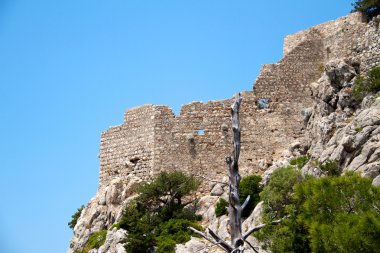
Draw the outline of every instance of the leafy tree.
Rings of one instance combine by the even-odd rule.
[[[284,207],[291,203],[291,197],[293,190],[294,185],[301,181],[301,174],[298,170],[291,166],[288,166],[274,171],[267,186],[263,190],[260,194],[261,199],[264,201],[265,220],[268,221],[275,219],[281,218],[286,215]]]
[[[144,183],[138,187],[137,191],[139,194],[138,201],[145,204],[151,211],[156,211],[159,209],[166,212],[166,218],[172,218],[174,211],[181,209],[189,204],[193,202],[193,199],[183,204],[183,197],[189,195],[193,191],[197,189],[200,183],[200,182],[193,177],[188,176],[182,172],[178,171],[173,171],[171,172],[161,172],[156,179],[149,183]],[[163,210],[162,207],[166,207]]]
[[[360,11],[364,13],[370,18],[380,14],[380,0],[358,0],[352,4],[353,8],[354,8],[353,11]]]
[[[250,215],[254,208],[260,200],[260,196],[259,195],[261,191],[261,188],[260,183],[262,179],[260,176],[256,175],[253,175],[245,177],[240,181],[239,190],[239,199],[242,204],[245,201],[248,196],[250,196],[250,200],[247,206],[244,210],[242,214],[242,217],[247,217]]]
[[[128,234],[127,242],[125,248],[128,253],[138,253],[151,252],[154,247],[157,246],[157,252],[174,252],[174,248],[175,244],[188,241],[192,232],[186,227],[191,226],[199,228],[196,222],[199,218],[195,213],[185,207],[192,203],[192,199],[188,198],[186,203],[182,200],[189,195],[192,191],[197,189],[199,182],[192,177],[190,177],[181,172],[175,171],[173,172],[161,172],[156,179],[149,183],[143,183],[137,190],[140,194],[135,201],[128,204],[123,213],[121,220],[116,226],[127,230]]]
[[[83,205],[79,208],[78,208],[76,212],[72,215],[72,219],[68,224],[68,226],[72,229],[74,229],[75,225],[76,225],[79,218],[83,209],[84,209],[84,205]]]
[[[343,176],[316,178],[308,178],[302,182],[295,185],[292,192],[290,202],[282,208],[281,212],[290,214],[290,218],[285,220],[280,225],[262,229],[259,234],[259,239],[263,241],[270,247],[273,253],[282,252],[380,252],[380,210],[380,189],[371,185],[371,181],[354,173],[348,173]],[[266,209],[266,215],[272,211]]]

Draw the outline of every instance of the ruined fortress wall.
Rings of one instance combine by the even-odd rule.
[[[286,36],[284,40],[284,45],[283,52],[284,56],[290,52],[298,45],[304,41],[316,39],[316,35],[324,41],[324,50],[327,60],[334,58],[344,58],[353,54],[356,48],[356,39],[362,36],[366,26],[362,13],[356,12],[332,21],[326,22],[315,26],[309,29],[305,30]]]
[[[372,68],[380,65],[380,15],[367,24],[364,30],[363,35],[357,38],[357,46],[356,50],[358,53],[356,57],[356,60],[361,63],[361,71],[366,72]]]
[[[101,164],[100,171],[100,187],[104,186],[113,179],[117,177],[126,178],[131,174],[145,180],[149,179],[161,170],[180,170],[214,179],[222,179],[226,173],[225,157],[230,154],[231,150],[232,131],[230,125],[230,107],[233,101],[232,99],[218,101],[211,101],[205,104],[198,102],[191,103],[183,107],[179,116],[175,117],[170,108],[165,106],[144,106],[127,111],[124,122],[121,126],[113,127],[102,134],[100,157]],[[260,110],[255,103],[257,99],[252,91],[242,93],[243,101],[241,109],[242,143],[240,165],[243,175],[250,173],[261,173],[263,168],[259,166],[259,160],[265,160],[270,163],[273,155],[277,154],[294,139],[292,128],[301,123],[301,116],[296,122],[283,121],[282,111]],[[283,129],[289,129],[288,133]],[[200,189],[206,191],[211,189]]]
[[[230,109],[233,99],[225,99],[227,100],[211,101],[207,103],[194,102],[182,107],[180,115],[175,118],[169,107],[156,107],[155,121],[154,142],[153,174],[163,170],[182,170],[189,173],[219,180],[226,175],[225,157],[229,155],[231,151],[232,132],[230,125]],[[259,161],[264,160],[269,163],[274,155],[280,153],[282,149],[294,140],[294,126],[301,126],[302,120],[298,114],[298,120],[291,122],[287,119],[283,120],[283,111],[261,110],[256,105],[257,98],[252,91],[242,92],[243,100],[241,109],[242,143],[240,165],[243,176],[249,173],[261,173],[263,168],[259,166]],[[199,192],[211,190],[201,188]],[[208,184],[200,186],[206,187]]]
[[[350,58],[360,63],[360,68],[363,73],[376,66],[380,66],[380,29],[379,27],[380,17],[375,18],[371,21],[367,23],[359,11],[333,21],[327,22],[285,37],[283,53],[285,58],[288,54],[292,52],[295,47],[308,40],[322,39],[323,43],[323,47],[322,49],[325,55],[325,63],[332,59],[341,58]]]
[[[299,101],[303,104],[311,104],[312,100],[310,94],[309,84],[313,81],[320,77],[322,71],[318,68],[324,63],[323,44],[320,38],[316,38],[315,40],[308,40],[301,43],[276,64],[266,65],[265,64],[253,87],[256,94],[259,98],[263,98],[270,99],[270,103],[289,103],[293,104]]]
[[[150,174],[150,172],[153,167],[154,135],[154,126],[155,106],[147,105],[128,110],[125,114],[123,125],[111,127],[101,135],[100,156],[100,167],[99,188],[105,185],[115,177],[125,177],[129,174],[133,174],[143,178]]]
[[[358,50],[358,45],[362,47],[356,55],[368,65],[374,64],[372,58],[364,53],[369,47],[378,46],[378,27],[363,24],[353,15],[324,24],[296,34],[286,38],[284,47],[285,57],[276,64],[264,65],[254,85],[254,91],[243,92],[243,103],[241,109],[242,144],[241,149],[240,167],[243,175],[250,173],[261,173],[272,160],[279,158],[283,150],[296,139],[303,136],[304,123],[300,111],[311,106],[312,101],[310,95],[309,85],[320,77],[321,67],[330,57],[346,55],[353,50]],[[108,182],[117,177],[127,178],[128,175],[133,175],[145,180],[150,179],[162,170],[180,170],[219,180],[226,175],[225,157],[231,153],[230,107],[233,99],[227,99],[205,103],[194,102],[182,107],[180,115],[176,116],[169,107],[149,105],[139,107],[126,111],[123,125],[111,128],[102,134],[100,153],[100,187],[105,186]],[[255,103],[261,98],[269,99],[269,109],[260,110]],[[363,33],[358,31],[364,26],[370,32],[367,39],[350,38]],[[351,39],[359,42],[352,44],[343,41]],[[206,183],[200,191],[208,191]],[[329,46],[330,54],[326,53]]]

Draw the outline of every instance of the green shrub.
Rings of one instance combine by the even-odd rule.
[[[371,185],[371,180],[362,177],[356,173],[350,172],[343,176],[316,178],[311,177],[294,185],[289,202],[284,206],[282,212],[291,215],[277,226],[268,226],[259,231],[258,237],[273,253],[284,252],[380,252],[380,218],[379,214],[380,198],[380,188]],[[269,208],[264,208],[264,222],[270,221],[272,212]],[[279,194],[275,189],[272,194]]]
[[[369,85],[369,91],[373,93],[380,91],[380,66],[379,66],[372,69],[368,72],[368,80],[370,84]]]
[[[145,234],[137,233],[130,233],[132,234],[128,234],[127,241],[127,242],[124,247],[128,253],[148,253],[152,252],[153,246],[155,245],[155,241],[153,235],[150,233]]]
[[[332,161],[328,160],[319,166],[321,170],[325,172],[328,176],[335,176],[340,175],[340,169],[338,165],[335,161]]]
[[[165,237],[159,240],[157,244],[157,253],[175,253],[175,250],[174,250],[176,243],[175,241],[169,238]]]
[[[369,94],[374,94],[380,91],[380,66],[374,68],[370,70],[366,76],[358,76],[355,82],[353,89],[353,95],[355,99],[359,102],[363,100],[363,98]]]
[[[128,253],[138,253],[151,252],[157,245],[157,252],[174,252],[174,247],[176,243],[184,243],[190,239],[192,232],[187,228],[190,226],[201,229],[196,223],[201,217],[197,215],[187,206],[191,203],[191,198],[187,198],[185,203],[181,200],[187,196],[198,187],[199,182],[192,177],[190,177],[178,171],[172,172],[163,172],[155,179],[149,183],[143,183],[137,190],[140,195],[132,202],[127,205],[120,220],[115,226],[127,230],[128,234],[127,241],[124,247]]]
[[[264,210],[266,215],[269,220],[281,218],[286,214],[284,207],[290,203],[291,203],[291,197],[293,190],[294,185],[301,181],[302,178],[300,173],[300,171],[291,166],[280,168],[273,172],[268,184],[263,190],[260,194],[261,200],[264,201]]]
[[[72,219],[68,224],[68,226],[72,229],[74,229],[75,225],[76,225],[78,220],[80,216],[82,211],[83,211],[84,207],[84,205],[83,205],[79,208],[78,208],[76,212],[72,215]]]
[[[353,89],[353,93],[352,93],[355,99],[360,102],[360,101],[364,100],[363,99],[367,94],[368,93],[365,87],[365,81],[364,77],[360,76],[359,75],[355,81]]]
[[[247,197],[250,196],[250,200],[247,206],[243,211],[242,216],[244,217],[248,217],[251,213],[257,204],[260,200],[260,196],[259,195],[262,189],[260,185],[260,183],[262,179],[260,176],[256,175],[253,175],[245,177],[240,181],[239,190],[239,199],[242,204],[243,204]]]
[[[290,164],[297,167],[299,169],[301,169],[311,158],[311,156],[309,155],[305,155],[307,156],[303,156],[295,158],[291,160],[290,159]]]
[[[173,215],[176,210],[183,209],[189,202],[184,204],[182,201],[183,197],[187,196],[198,188],[200,181],[191,176],[189,176],[180,171],[175,171],[167,172],[163,171],[151,182],[143,183],[138,187],[137,192],[140,194],[137,201],[144,204],[146,208],[153,212],[157,212],[157,210],[160,210],[162,215],[166,215],[165,219],[167,220],[173,217]]]
[[[184,243],[190,240],[192,233],[188,228],[190,226],[195,228],[199,230],[202,228],[193,221],[182,219],[172,219],[168,221],[160,224],[155,230],[155,235],[158,240],[164,238],[169,238],[177,243]]]
[[[107,232],[107,230],[101,230],[101,231],[94,233],[90,236],[82,252],[82,253],[86,253],[90,251],[92,249],[97,249],[104,244],[106,238]]]
[[[353,11],[360,11],[364,13],[370,18],[380,14],[380,0],[359,0],[352,4],[354,8]]]
[[[229,205],[228,201],[224,200],[226,199],[220,198],[216,205],[215,212],[216,217],[221,217],[219,216],[226,215],[228,213],[227,208]]]

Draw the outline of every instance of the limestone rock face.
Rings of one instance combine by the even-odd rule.
[[[356,73],[355,63],[348,61],[340,60],[335,60],[326,64],[326,71],[317,83],[313,84],[313,94],[315,101],[313,112],[307,126],[307,131],[309,148],[309,152],[313,157],[318,158],[320,163],[330,160],[335,161],[344,170],[349,170],[356,171],[367,177],[374,179],[380,174],[380,164],[379,160],[380,148],[380,97],[368,96],[363,100],[361,104],[357,103],[351,95]],[[316,170],[309,165],[303,168],[303,173],[310,174],[318,176],[321,172]]]
[[[128,202],[134,198],[133,192],[135,188],[140,180],[134,177],[130,177],[129,180],[115,179],[110,182],[110,184],[98,190],[96,196],[90,200],[90,201],[84,209],[74,229],[74,236],[71,241],[68,253],[76,252],[76,250],[80,251],[85,245],[90,235],[103,229],[107,229],[118,220],[121,216],[123,208]],[[106,244],[108,239],[109,243],[109,248],[116,249],[117,247],[119,251],[111,251],[107,249],[105,251],[101,248],[96,252],[122,252],[120,246],[115,245],[121,243],[121,232],[113,231],[108,231],[107,235]],[[114,242],[119,240],[119,242],[115,243]]]
[[[126,241],[126,231],[122,229],[117,230],[115,227],[114,229],[107,232],[106,240],[104,244],[98,249],[97,253],[105,253],[109,252],[122,253],[126,253],[126,251],[124,248],[124,244]]]
[[[192,237],[190,241],[189,241],[184,244],[178,244],[175,249],[176,253],[206,253],[210,252],[209,249],[213,246],[208,244],[203,240],[195,237]],[[212,251],[215,252],[220,252],[218,251]]]

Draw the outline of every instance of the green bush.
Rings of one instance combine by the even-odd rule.
[[[224,200],[226,199],[220,198],[216,205],[215,212],[216,217],[220,217],[220,216],[228,214],[227,208],[229,205],[228,201]]]
[[[311,158],[311,156],[309,155],[305,155],[307,156],[303,156],[295,158],[290,160],[290,164],[297,167],[299,169],[301,169]]]
[[[380,66],[379,66],[372,69],[368,72],[368,80],[370,84],[369,85],[369,91],[373,93],[380,91]]]
[[[244,202],[248,196],[250,196],[250,200],[247,206],[243,211],[242,216],[244,217],[248,217],[251,213],[257,204],[260,200],[260,196],[259,195],[262,189],[260,185],[260,183],[262,179],[260,176],[256,175],[252,175],[250,176],[245,177],[240,181],[239,190],[239,199],[241,203],[245,203]]]
[[[82,252],[82,253],[86,253],[90,251],[92,249],[97,249],[104,244],[106,238],[107,232],[107,230],[101,230],[101,231],[94,233],[90,236]]]
[[[173,213],[177,210],[182,209],[190,202],[184,204],[182,201],[183,197],[188,196],[191,192],[196,190],[201,182],[193,177],[187,175],[180,171],[173,171],[171,172],[162,172],[151,182],[143,183],[136,189],[139,194],[138,200],[140,203],[144,203],[145,207],[152,212],[161,211],[162,215],[166,215],[165,219],[169,219],[173,217]]]
[[[261,200],[264,201],[264,208],[265,214],[268,219],[269,220],[281,218],[286,214],[284,207],[291,203],[291,197],[293,190],[294,185],[300,182],[302,178],[300,173],[300,171],[291,166],[280,168],[273,172],[268,184],[263,190],[260,194]]]
[[[196,222],[200,217],[187,206],[192,203],[191,198],[187,198],[185,204],[182,199],[198,188],[199,182],[192,177],[190,177],[181,172],[175,171],[173,172],[163,172],[155,179],[149,183],[143,183],[137,190],[140,194],[134,202],[129,203],[126,207],[120,220],[115,226],[127,230],[128,234],[127,241],[124,247],[128,253],[138,253],[151,252],[157,245],[157,252],[174,252],[174,247],[176,243],[183,243],[191,239],[192,232],[187,228],[190,226],[201,229]]]
[[[335,161],[332,161],[328,160],[319,166],[321,170],[325,172],[328,176],[336,176],[340,175],[340,169],[338,165]]]
[[[359,75],[355,81],[352,93],[355,99],[360,102],[360,101],[364,100],[363,99],[367,94],[367,93],[364,87],[364,77],[360,76]]]
[[[353,89],[353,95],[355,99],[360,102],[364,99],[363,98],[369,94],[374,94],[380,91],[380,66],[379,66],[372,69],[368,72],[366,76],[358,76],[355,82]]]
[[[380,201],[380,188],[371,185],[371,180],[364,178],[357,174],[350,172],[343,176],[316,178],[308,178],[293,187],[290,201],[283,207],[281,212],[289,214],[290,218],[284,220],[278,226],[268,226],[260,230],[258,238],[270,248],[273,253],[284,252],[380,252],[380,215],[379,211]],[[265,222],[270,221],[271,210],[266,208],[264,215]]]
[[[364,13],[370,18],[380,14],[380,0],[359,0],[352,4],[354,8],[353,11],[360,11]]]
[[[77,223],[77,219],[78,220],[84,208],[84,205],[83,205],[79,208],[78,208],[76,212],[72,215],[72,219],[68,224],[68,225],[71,229],[75,229],[74,228]]]
[[[172,219],[168,221],[160,224],[155,230],[155,234],[156,238],[160,239],[161,238],[169,238],[176,242],[177,243],[184,243],[190,240],[192,233],[188,228],[190,226],[195,228],[199,230],[202,228],[193,221],[181,219]]]
[[[165,237],[159,240],[157,244],[157,253],[175,253],[175,250],[174,250],[176,243],[175,241],[169,238]]]

